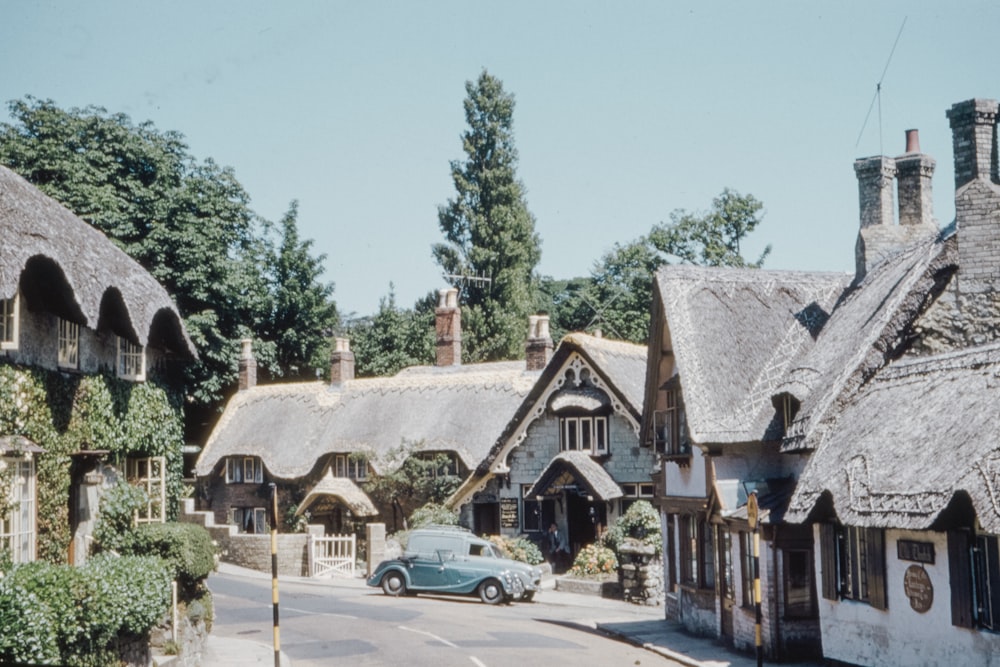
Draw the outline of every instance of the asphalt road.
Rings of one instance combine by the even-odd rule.
[[[603,635],[594,629],[594,621],[633,620],[650,612],[624,605],[610,609],[587,597],[544,591],[534,603],[488,606],[474,598],[421,596],[394,598],[355,582],[345,583],[303,580],[279,583],[281,648],[296,667],[327,665],[404,665],[501,667],[570,664],[575,667],[629,665],[677,665],[662,656]],[[239,638],[271,643],[273,635],[270,579],[217,573],[208,580],[216,601],[213,636]]]

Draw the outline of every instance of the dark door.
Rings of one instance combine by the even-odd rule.
[[[474,505],[474,532],[479,535],[494,535],[499,534],[499,503],[480,503]]]
[[[722,639],[728,645],[733,645],[733,607],[735,603],[734,598],[734,574],[732,554],[732,534],[726,525],[719,525],[717,529],[718,561],[719,565],[719,588],[721,616],[720,620]]]
[[[597,501],[589,502],[587,498],[574,493],[567,493],[567,517],[569,546],[574,557],[582,547],[596,542],[598,525],[604,525],[606,521],[606,509],[604,503]]]

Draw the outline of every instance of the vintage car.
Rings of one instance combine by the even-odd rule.
[[[442,526],[417,529],[410,533],[406,549],[400,557],[380,563],[368,580],[368,586],[381,587],[386,594],[393,595],[421,592],[440,594],[478,594],[482,601],[489,604],[519,600],[530,601],[541,588],[541,571],[526,564],[499,557],[493,545],[468,531],[457,527]]]

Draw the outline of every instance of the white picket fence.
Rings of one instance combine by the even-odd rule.
[[[323,577],[342,576],[355,577],[356,549],[356,535],[336,535],[319,537],[310,535],[309,540],[309,572],[312,577]]]

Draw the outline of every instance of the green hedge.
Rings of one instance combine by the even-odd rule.
[[[115,557],[99,554],[80,567],[75,567],[38,562],[17,565],[0,580],[0,662],[64,665],[71,667],[96,667],[119,664],[111,643],[117,638],[146,635],[170,608],[170,575],[163,561],[155,557],[135,556]]]
[[[132,532],[128,545],[122,548],[122,552],[138,555],[154,555],[162,558],[181,588],[192,593],[215,568],[215,550],[210,533],[203,527],[195,524],[165,523],[141,525]]]

